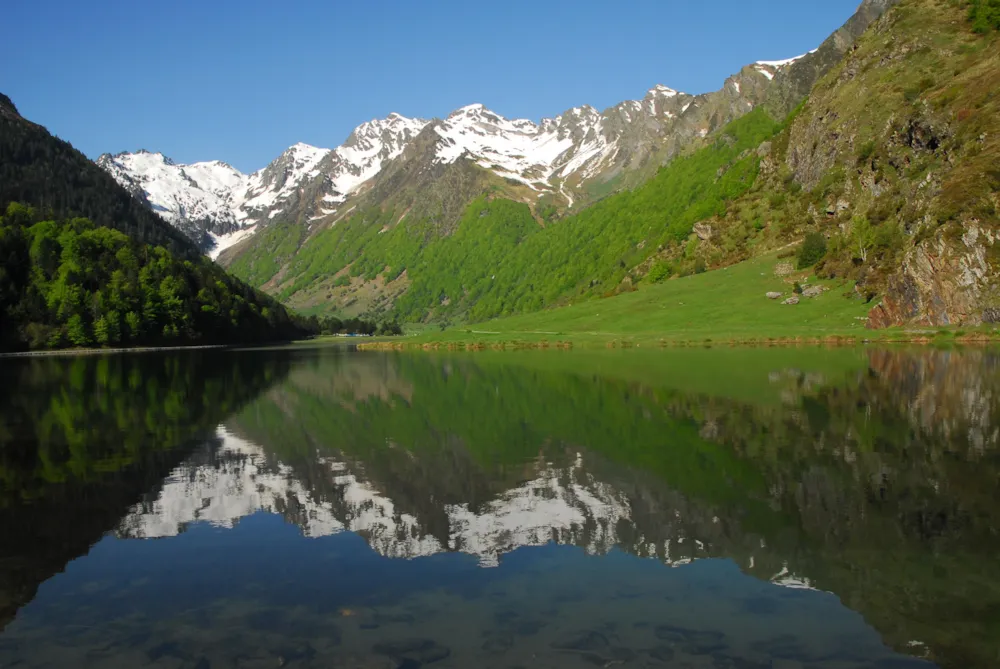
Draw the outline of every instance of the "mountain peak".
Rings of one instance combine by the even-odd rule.
[[[475,103],[461,107],[449,114],[448,119],[461,116],[476,116],[489,111],[482,103]]]
[[[763,60],[754,62],[754,65],[759,65],[777,68],[781,68],[791,64],[817,51],[817,48],[805,54],[802,54],[798,56],[782,60],[768,61]]]
[[[0,94],[0,115],[16,118],[21,118],[19,113],[16,107],[9,97],[1,93]]]
[[[301,142],[297,142],[287,149],[286,152],[299,153],[305,153],[324,152],[329,150],[327,149],[323,149]]]
[[[661,84],[657,84],[647,92],[651,95],[657,95],[669,98],[684,94],[671,88]]]

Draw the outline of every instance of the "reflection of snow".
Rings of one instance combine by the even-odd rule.
[[[136,503],[116,529],[118,537],[138,539],[175,536],[197,521],[231,529],[242,518],[260,511],[283,515],[287,522],[298,525],[306,537],[322,537],[349,530],[363,537],[378,554],[394,558],[415,558],[449,550],[476,556],[483,567],[497,567],[503,555],[519,548],[553,543],[577,546],[594,555],[604,555],[618,545],[630,553],[678,568],[712,554],[711,542],[691,537],[679,507],[663,507],[656,517],[658,537],[645,534],[635,521],[636,512],[627,494],[587,472],[581,453],[569,466],[559,467],[539,461],[531,479],[474,508],[465,503],[445,505],[442,510],[448,519],[448,537],[431,535],[419,517],[401,511],[389,496],[351,471],[348,463],[328,457],[317,457],[315,469],[325,491],[321,500],[312,484],[299,477],[294,469],[270,456],[261,446],[240,438],[221,425],[216,433],[222,444],[207,463],[202,455],[180,465],[168,476],[155,500]],[[787,565],[769,581],[782,587],[814,589],[809,579],[790,573]],[[706,516],[704,523],[719,527],[719,517]]]
[[[416,519],[406,514],[397,514],[391,501],[351,474],[336,474],[334,480],[347,509],[342,518],[336,518],[331,506],[316,502],[310,493],[294,476],[291,468],[281,463],[270,464],[261,448],[234,435],[221,426],[217,433],[222,442],[216,462],[208,465],[181,464],[166,480],[156,501],[150,504],[136,504],[120,524],[118,535],[130,538],[146,538],[174,536],[192,522],[206,522],[219,527],[232,527],[239,519],[261,510],[276,513],[293,513],[305,536],[320,537],[347,530],[364,534],[376,550],[391,557],[411,557],[436,553],[441,550],[434,537],[420,537]],[[343,463],[321,460],[332,472],[341,472],[346,469]]]
[[[790,572],[786,563],[778,573],[771,577],[770,582],[779,586],[796,589],[818,590],[811,583],[810,579],[798,576]]]
[[[609,486],[590,480],[590,490],[576,482],[564,486],[561,480],[573,480],[586,476],[580,471],[582,460],[578,455],[576,464],[567,470],[548,468],[542,471],[538,478],[506,492],[499,498],[488,503],[478,512],[469,511],[468,505],[450,505],[447,510],[451,528],[450,545],[452,549],[478,555],[482,566],[497,566],[500,554],[518,547],[543,545],[551,541],[583,546],[590,553],[605,553],[617,543],[616,525],[620,520],[629,518],[630,512],[627,501]]]

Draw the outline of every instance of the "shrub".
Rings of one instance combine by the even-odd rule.
[[[669,278],[672,273],[672,269],[670,264],[662,261],[657,261],[651,268],[647,274],[647,280],[653,283],[659,283]]]
[[[861,165],[868,162],[874,154],[876,150],[876,144],[874,140],[870,140],[862,145],[859,150],[857,164]]]
[[[823,258],[827,251],[827,245],[826,240],[822,234],[810,232],[806,236],[797,253],[797,265],[800,270],[814,265]]]
[[[1000,0],[971,0],[969,10],[969,19],[972,23],[973,30],[978,33],[984,34],[992,30],[1000,30]]]

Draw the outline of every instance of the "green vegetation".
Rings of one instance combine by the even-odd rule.
[[[969,19],[972,23],[974,30],[979,33],[984,33],[994,30],[1000,30],[1000,0],[970,0],[969,15]]]
[[[410,288],[394,305],[382,305],[404,320],[481,319],[536,310],[575,299],[619,292],[631,269],[663,247],[683,247],[696,222],[725,210],[725,202],[750,188],[757,174],[759,159],[752,151],[781,127],[760,109],[727,126],[710,146],[673,162],[640,188],[611,196],[580,213],[540,226],[527,206],[500,198],[482,197],[469,204],[451,235],[443,235],[430,221],[405,218],[397,225],[398,211],[363,210],[306,240],[282,270],[281,264],[298,241],[292,228],[283,227],[265,231],[263,241],[234,261],[231,271],[258,285],[271,281],[279,298],[294,301],[296,295],[326,281],[343,284],[343,279],[329,279],[344,268],[366,281],[395,281],[405,270]],[[705,264],[693,257],[677,266],[677,273],[704,271]]]
[[[37,211],[16,203],[8,206],[0,221],[0,315],[3,319],[0,350],[103,346],[164,345],[255,342],[300,336],[306,332],[275,300],[243,284],[206,259],[180,259],[162,247],[138,244],[116,229],[96,226],[87,219],[43,220]]]
[[[615,341],[654,344],[660,341],[723,343],[732,340],[757,340],[763,342],[770,338],[823,338],[833,336],[865,336],[864,322],[869,306],[852,292],[852,283],[817,279],[804,271],[781,277],[774,274],[779,261],[772,255],[747,261],[730,267],[652,285],[643,284],[638,290],[605,299],[584,301],[574,305],[454,328],[442,333],[427,333],[418,338],[417,342],[547,340],[553,343],[562,340],[583,344]],[[817,297],[803,298],[797,306],[782,305],[780,300],[767,300],[766,293],[774,291],[790,297],[796,282],[830,289]]]
[[[52,136],[44,128],[20,117],[10,99],[0,93],[0,211],[11,202],[29,203],[36,207],[47,220],[87,217],[97,225],[116,229],[137,241],[155,246],[163,246],[174,254],[187,258],[195,258],[200,254],[192,242],[119,186],[111,176],[66,142]]]
[[[827,249],[826,239],[821,234],[814,232],[810,232],[806,236],[797,253],[797,265],[798,269],[803,269],[814,266],[820,260],[825,256]]]

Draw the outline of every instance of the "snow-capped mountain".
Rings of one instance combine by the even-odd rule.
[[[399,213],[399,221],[431,194],[434,198],[419,215],[448,231],[464,203],[488,186],[502,189],[504,196],[532,204],[542,200],[564,211],[581,207],[610,192],[638,185],[681,151],[760,105],[781,119],[805,98],[815,82],[837,62],[871,23],[899,0],[863,0],[854,15],[813,52],[784,60],[762,60],[742,68],[714,92],[691,96],[657,84],[640,99],[624,101],[601,112],[585,104],[541,121],[507,119],[478,103],[461,108],[444,118],[430,121],[394,114],[359,125],[341,146],[329,150],[297,143],[262,170],[246,176],[219,162],[175,165],[159,154],[102,155],[98,162],[135,195],[188,234],[213,256],[274,221],[306,226],[332,223],[363,204]],[[458,173],[444,168],[467,163],[480,168],[481,174]],[[227,263],[242,251],[236,250],[221,259]]]
[[[102,154],[96,163],[108,172],[124,187],[184,233],[203,248],[211,247],[211,236],[225,236],[238,231],[241,226],[233,206],[233,195],[245,187],[246,177],[236,169],[220,161],[201,162],[188,165],[178,165],[162,154],[141,150],[135,153]]]
[[[366,122],[353,131],[345,143],[333,150],[296,143],[263,169],[247,175],[220,161],[201,162],[188,165],[177,164],[162,154],[141,150],[135,153],[102,154],[96,162],[136,197],[184,232],[213,257],[229,246],[253,233],[258,226],[280,217],[297,222],[305,214],[314,217],[334,212],[333,208],[380,171],[384,163],[395,158],[427,122],[391,114],[387,119]]]
[[[759,104],[774,75],[797,60],[754,63],[729,79],[721,92],[692,96],[658,84],[640,100],[625,101],[603,112],[586,105],[538,122],[524,119],[507,119],[479,104],[467,105],[440,121],[408,118],[394,112],[384,119],[367,121],[356,128],[342,145],[331,150],[297,143],[263,169],[247,176],[219,160],[180,166],[161,154],[145,151],[100,156],[96,162],[139,198],[196,241],[213,256],[274,220],[310,224],[334,215],[348,198],[358,194],[419,136],[434,144],[431,152],[424,155],[432,166],[468,160],[500,177],[524,185],[538,196],[549,193],[570,208],[586,197],[581,190],[590,180],[615,178],[624,172],[663,162],[689,142],[708,133]]]

